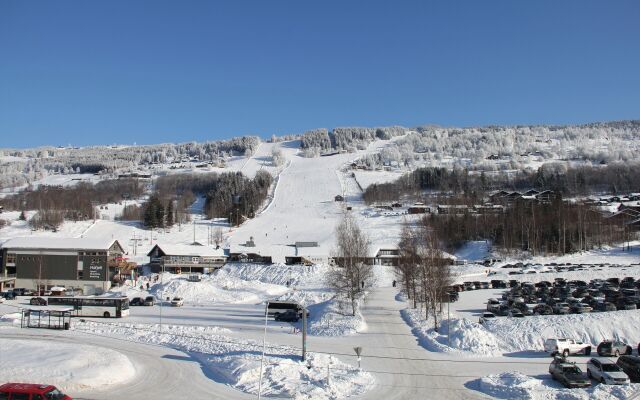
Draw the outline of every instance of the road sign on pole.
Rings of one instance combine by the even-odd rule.
[[[362,347],[354,347],[354,350],[357,356],[358,366],[359,369],[361,369],[361,361]]]
[[[306,307],[303,307],[302,310],[303,329],[302,336],[302,361],[306,361],[306,350],[307,328],[307,311]]]

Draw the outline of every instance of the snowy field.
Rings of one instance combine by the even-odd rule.
[[[25,333],[26,339],[7,339],[0,336],[0,362],[2,366],[0,370],[0,382],[45,382],[78,393],[94,390],[102,390],[109,386],[125,384],[136,377],[136,370],[125,354],[105,348],[97,348],[81,344],[59,343],[53,346],[45,340],[35,338]],[[3,329],[0,333],[6,333]]]

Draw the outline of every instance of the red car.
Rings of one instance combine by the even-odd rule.
[[[73,400],[68,396],[59,391],[55,386],[43,384],[13,383],[7,383],[0,386],[0,400]]]

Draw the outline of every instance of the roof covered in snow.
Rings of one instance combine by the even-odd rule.
[[[115,242],[122,248],[120,244],[116,239],[108,238],[72,238],[50,237],[18,237],[5,241],[1,246],[2,248],[13,249],[46,249],[67,250],[71,249],[76,250],[108,250]]]
[[[202,256],[206,257],[210,256],[221,257],[226,256],[223,248],[216,249],[212,247],[200,245],[187,245],[165,244],[156,244],[151,250],[148,255],[151,255],[157,247],[164,255],[171,256]]]

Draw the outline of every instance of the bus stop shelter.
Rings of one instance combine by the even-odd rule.
[[[68,330],[70,327],[70,322],[72,309],[22,309],[21,328],[59,329],[63,329]]]

